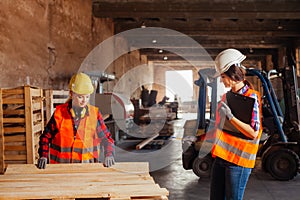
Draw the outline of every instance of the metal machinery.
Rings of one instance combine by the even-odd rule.
[[[286,67],[275,73],[281,79],[282,83],[283,96],[285,112],[283,114],[276,95],[270,81],[270,73],[274,73],[272,71],[267,75],[255,70],[249,71],[249,74],[256,75],[261,80],[264,91],[263,102],[263,124],[265,132],[270,136],[261,146],[257,154],[258,157],[261,157],[262,163],[262,167],[276,179],[281,180],[291,180],[296,176],[299,170],[300,142],[300,116],[298,90],[298,84],[296,74],[294,67]],[[273,123],[267,123],[271,121],[272,119]]]
[[[147,89],[143,88],[141,96],[141,103],[144,105],[140,107],[139,100],[132,100],[126,95],[114,92],[103,92],[103,83],[107,81],[111,81],[115,79],[115,75],[97,71],[89,71],[91,72],[86,72],[90,77],[96,89],[94,100],[92,104],[98,107],[103,115],[110,116],[105,122],[111,132],[116,144],[121,144],[125,139],[129,141],[131,139],[135,140],[136,138],[148,140],[146,144],[150,144],[151,148],[161,148],[164,143],[162,140],[152,141],[147,139],[151,138],[155,139],[155,135],[159,136],[164,139],[170,137],[173,133],[173,124],[168,122],[177,116],[178,102],[173,102],[169,103],[164,102],[165,105],[156,104],[156,99],[157,91],[153,90],[149,93]],[[142,148],[139,144],[137,149]],[[151,127],[149,125],[151,121]]]
[[[268,73],[254,69],[247,69],[247,75],[258,77],[261,82],[263,92],[262,96],[263,122],[263,135],[260,146],[257,157],[261,158],[261,163],[264,170],[272,175],[276,180],[291,180],[296,176],[299,170],[300,142],[300,125],[298,89],[298,85],[294,67],[286,67],[277,72],[273,70]],[[208,69],[199,71],[200,78],[194,83],[199,86],[198,115],[197,121],[198,125],[198,131],[195,138],[185,134],[183,141],[183,167],[186,169],[192,169],[197,176],[201,177],[210,175],[210,171],[213,160],[209,152],[204,156],[199,156],[199,150],[203,144],[206,133],[214,126],[217,96],[216,91],[216,80],[209,78],[211,73]],[[270,80],[271,75],[279,77],[282,86],[284,107],[285,112],[283,113],[273,87]],[[208,87],[212,89],[210,107],[210,116],[207,120],[205,116],[207,92]]]
[[[110,92],[106,93],[103,92],[103,83],[107,81],[111,81],[115,79],[115,75],[101,72],[92,72],[86,72],[91,78],[96,89],[95,96],[93,104],[98,107],[103,115],[111,115],[105,122],[112,134],[116,143],[118,143],[120,138],[120,130],[126,130],[131,123],[133,123],[133,117],[134,107],[130,100],[121,94],[113,93]]]

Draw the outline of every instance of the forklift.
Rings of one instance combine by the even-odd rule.
[[[263,131],[257,156],[261,161],[262,168],[274,178],[278,180],[285,181],[293,179],[299,171],[300,143],[300,124],[298,88],[298,84],[295,69],[294,67],[287,66],[277,71],[275,69],[268,72],[250,68],[246,69],[247,76],[255,76],[261,81],[262,91],[262,106],[263,120],[262,118]],[[213,161],[210,151],[212,145],[207,145],[209,140],[206,136],[208,132],[213,130],[217,105],[217,85],[219,81],[211,76],[215,71],[212,69],[201,69],[199,72],[199,78],[195,83],[199,88],[197,126],[198,128],[193,136],[185,134],[182,141],[182,145],[183,151],[182,156],[183,168],[187,170],[192,169],[195,174],[200,177],[209,177]],[[283,92],[283,96],[284,114],[282,111],[279,100],[276,95],[270,79],[276,76],[281,82]],[[206,106],[208,88],[210,88],[211,94],[211,100],[209,104],[210,109],[209,118],[207,118]],[[203,145],[209,146],[203,151]]]

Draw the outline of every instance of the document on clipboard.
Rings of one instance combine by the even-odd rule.
[[[245,96],[241,94],[235,93],[230,91],[226,93],[226,98],[227,104],[231,110],[232,114],[238,119],[243,122],[249,124],[251,123],[252,114],[255,101],[255,99],[250,97]],[[229,133],[229,134],[245,139],[249,139],[248,137],[243,134],[229,122],[226,118],[222,129]]]

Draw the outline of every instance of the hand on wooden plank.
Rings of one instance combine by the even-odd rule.
[[[47,158],[46,157],[42,157],[38,159],[38,162],[37,167],[40,169],[45,169],[47,164]]]
[[[105,156],[104,166],[106,167],[110,167],[115,164],[115,161],[113,156],[107,156],[106,158]]]

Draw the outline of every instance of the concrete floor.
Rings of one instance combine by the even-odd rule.
[[[169,190],[169,200],[209,200],[209,187],[210,182],[209,178],[199,178],[190,170],[185,170],[182,168],[181,159],[178,159],[169,166],[157,171],[150,173],[154,179],[160,186]],[[279,181],[274,180],[271,176],[265,173],[260,170],[255,169],[251,175],[248,183],[246,189],[245,193],[244,200],[299,200],[300,198],[300,174],[294,179],[290,181],[285,182]]]
[[[169,190],[169,200],[205,200],[209,199],[210,182],[209,178],[199,178],[190,170],[185,170],[182,166],[181,156],[182,154],[181,140],[184,131],[183,127],[186,119],[193,119],[196,115],[187,114],[189,115],[182,115],[180,119],[174,122],[175,131],[174,135],[163,149],[148,151],[150,150],[134,150],[134,148],[130,150],[117,149],[116,155],[117,161],[149,162],[150,166],[150,174],[160,186]],[[253,171],[250,177],[245,193],[244,200],[300,200],[300,174],[291,181],[280,181],[274,180],[271,176],[260,169],[259,160],[257,162],[257,166]]]
[[[173,146],[178,148],[173,150],[174,155],[180,155],[168,166],[156,171],[151,172],[151,174],[154,179],[160,186],[165,188],[169,190],[169,200],[205,200],[209,199],[210,182],[209,178],[198,178],[191,170],[187,170],[183,169],[182,165],[181,156],[182,151],[181,146],[178,149],[179,146]],[[244,200],[300,200],[300,174],[291,181],[279,181],[275,180],[268,174],[261,170],[260,165],[258,160],[257,165],[253,170],[246,188]],[[181,135],[180,134],[182,125],[184,123],[184,119],[176,121],[176,126],[177,134]]]

